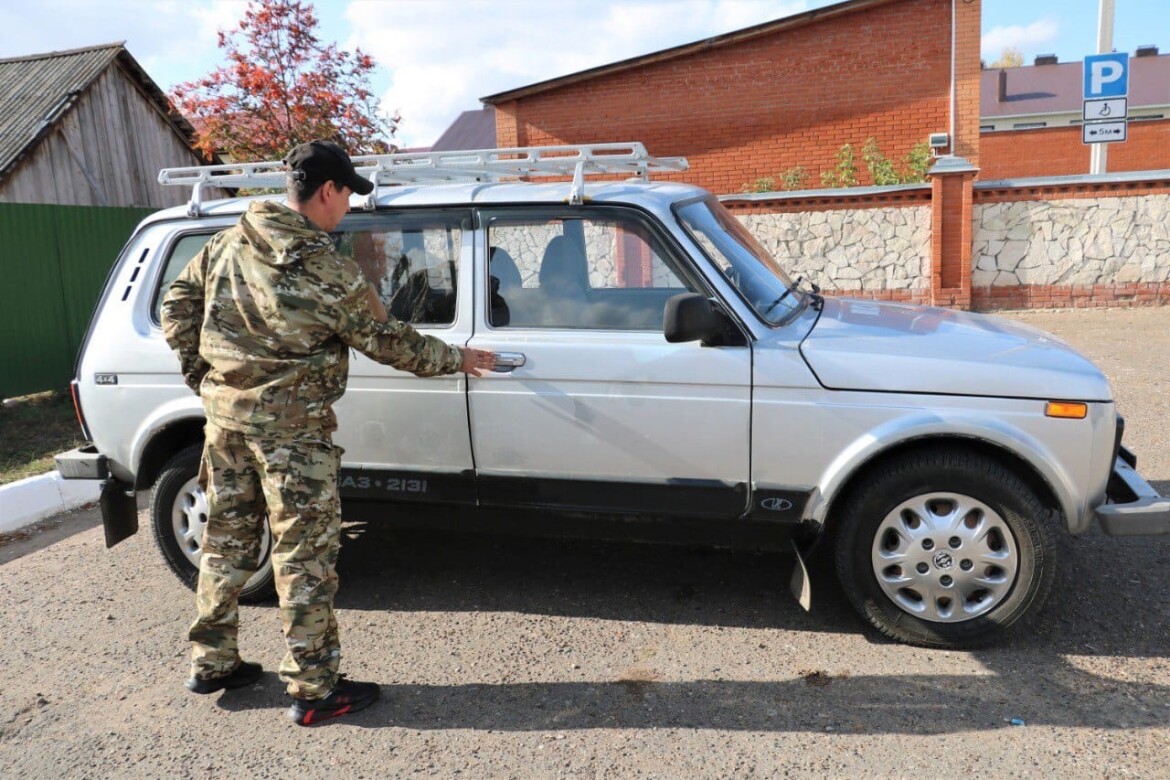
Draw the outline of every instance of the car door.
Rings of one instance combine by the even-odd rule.
[[[334,440],[345,449],[339,488],[346,499],[475,502],[475,494],[466,397],[466,374],[422,378],[378,363],[352,351],[347,392],[336,406],[340,426]],[[385,212],[348,217],[339,240],[339,251],[353,257],[376,288],[388,312],[422,332],[456,345],[464,345],[472,332],[472,245],[469,239],[472,215],[466,210],[428,209],[424,211]]]
[[[684,291],[706,291],[698,274],[652,219],[633,209],[599,206],[481,211],[481,294],[476,294],[476,330],[470,345],[496,351],[501,359],[496,371],[470,383],[468,397],[479,494],[481,503],[731,518],[745,511],[749,482],[751,350],[745,338],[738,346],[710,347],[697,343],[667,344],[661,326],[666,299]]]

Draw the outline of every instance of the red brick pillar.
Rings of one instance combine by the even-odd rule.
[[[932,305],[971,309],[973,197],[973,181],[979,169],[961,157],[941,157],[929,173],[932,185],[931,264],[931,288],[930,301]]]
[[[979,116],[982,70],[980,50],[981,46],[981,0],[958,0],[954,4],[956,12],[955,49],[955,84],[956,88],[953,147],[948,151],[965,159],[975,166],[980,166],[980,153]]]

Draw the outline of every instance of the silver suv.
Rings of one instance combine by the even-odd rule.
[[[345,450],[340,486],[346,518],[385,516],[390,501],[546,508],[552,524],[561,513],[652,516],[667,524],[703,521],[730,539],[750,527],[772,546],[795,544],[798,554],[825,540],[848,598],[873,627],[898,640],[927,646],[966,647],[986,643],[1038,611],[1053,583],[1056,532],[1082,533],[1097,521],[1109,535],[1170,532],[1170,504],[1135,473],[1108,381],[1089,360],[1048,334],[989,316],[912,305],[832,298],[794,282],[713,195],[693,186],[648,181],[649,170],[685,170],[685,160],[651,158],[638,143],[354,158],[359,170],[380,185],[354,205],[336,234],[337,246],[361,266],[393,315],[449,342],[490,349],[500,355],[496,371],[484,377],[417,378],[354,355],[336,439]],[[284,182],[277,163],[163,171],[159,181],[195,187],[190,206],[156,213],[139,225],[109,276],[79,356],[73,390],[89,445],[57,459],[64,477],[101,479],[107,545],[136,532],[135,492],[153,487],[150,522],[164,559],[185,583],[195,580],[207,504],[196,478],[204,420],[199,399],[187,389],[158,326],[159,304],[168,284],[212,234],[236,222],[250,198],[201,203],[202,187],[272,187]],[[266,592],[272,575],[266,566],[247,586],[253,596]],[[584,184],[588,173],[624,173],[632,180]],[[552,183],[519,181],[544,175],[560,177]]]

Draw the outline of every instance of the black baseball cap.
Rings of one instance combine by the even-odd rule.
[[[322,183],[330,181],[346,186],[359,195],[369,194],[373,188],[373,183],[357,173],[349,156],[340,146],[332,142],[320,140],[316,140],[295,146],[283,160],[292,176],[313,182]]]

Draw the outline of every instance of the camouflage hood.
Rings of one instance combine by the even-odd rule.
[[[252,202],[240,221],[239,227],[246,240],[259,250],[255,255],[256,259],[271,265],[283,266],[328,254],[334,251],[335,247],[328,235],[306,217],[282,204],[274,201]]]

